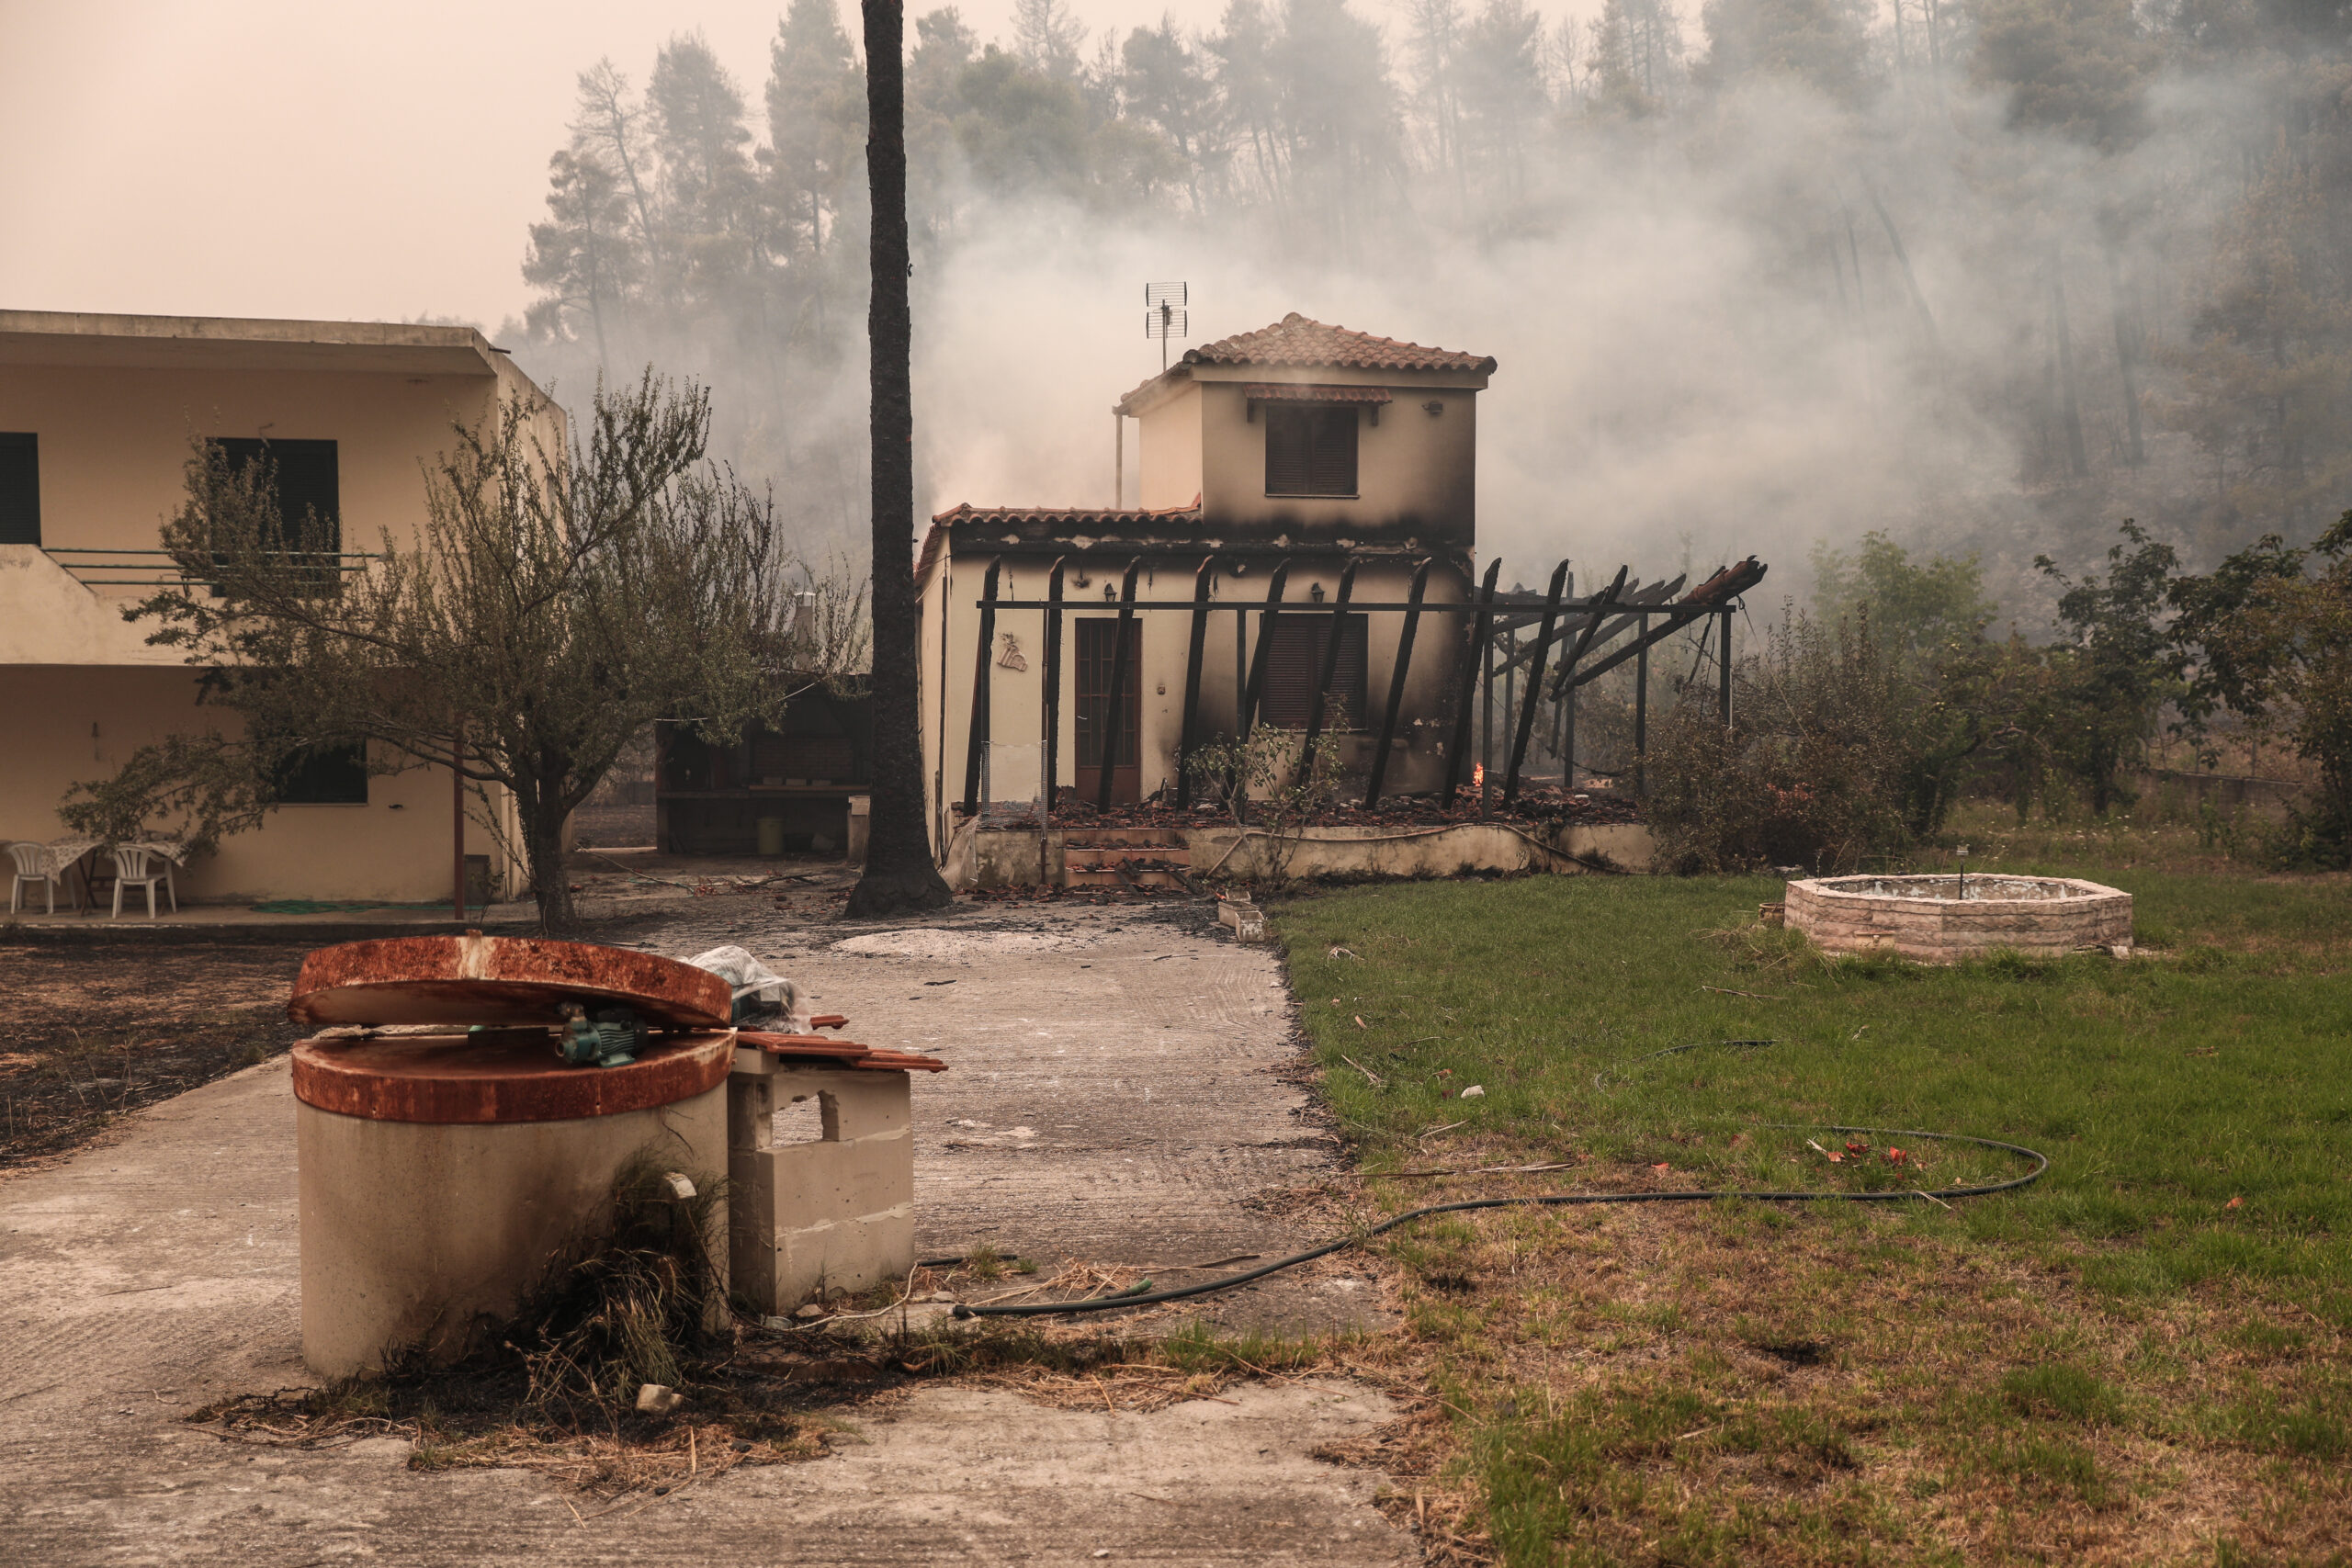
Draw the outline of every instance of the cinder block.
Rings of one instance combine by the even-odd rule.
[[[735,1287],[756,1309],[772,1314],[787,1310],[820,1289],[856,1291],[905,1275],[914,1262],[910,1075],[904,1072],[798,1066],[763,1056],[729,1080],[730,1252]],[[774,1112],[783,1105],[814,1097],[822,1107],[820,1138],[777,1146],[773,1142]]]

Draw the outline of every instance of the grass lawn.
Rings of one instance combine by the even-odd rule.
[[[1330,1103],[1356,1145],[1367,1207],[1386,1212],[1473,1195],[1645,1189],[1936,1188],[2022,1173],[2023,1161],[1965,1145],[1816,1131],[1830,1122],[1978,1134],[2045,1151],[2051,1170],[2025,1192],[1944,1204],[1713,1203],[1507,1210],[1425,1221],[1382,1242],[1404,1279],[1408,1356],[1444,1402],[1448,1478],[1472,1539],[1509,1563],[2352,1562],[2352,883],[2143,869],[2056,841],[2007,847],[2000,867],[2090,873],[2135,893],[2143,956],[1992,961],[1941,970],[1881,958],[1825,963],[1800,940],[1755,923],[1778,881],[1570,877],[1383,886],[1301,897],[1276,917]],[[1566,1169],[1448,1177],[1377,1174],[1542,1163]]]

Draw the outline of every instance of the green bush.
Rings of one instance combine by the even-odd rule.
[[[1917,720],[1905,713],[1916,695],[1873,644],[1866,616],[1825,626],[1792,610],[1768,635],[1765,651],[1735,670],[1733,720],[1725,726],[1713,702],[1695,690],[1668,711],[1649,759],[1649,820],[1657,837],[1658,864],[1682,874],[1720,873],[1785,863],[1826,870],[1851,869],[1862,857],[1898,849],[1913,836],[1904,810],[1924,754]]]

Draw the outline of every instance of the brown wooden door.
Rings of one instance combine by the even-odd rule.
[[[1076,788],[1080,799],[1091,803],[1099,796],[1103,741],[1118,620],[1105,616],[1076,620]],[[1139,620],[1129,624],[1118,751],[1112,779],[1112,801],[1132,803],[1140,800],[1139,736],[1141,669]]]

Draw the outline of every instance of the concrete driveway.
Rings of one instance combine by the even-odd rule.
[[[1365,1434],[1392,1413],[1380,1394],[1340,1382],[1252,1385],[1150,1415],[1052,1410],[999,1392],[930,1387],[864,1420],[836,1457],[799,1465],[735,1470],[717,1483],[583,1522],[564,1486],[514,1471],[407,1472],[405,1442],[378,1438],[327,1451],[257,1450],[184,1426],[179,1417],[221,1394],[300,1385],[291,1099],[282,1058],[164,1102],[64,1163],[0,1180],[0,1535],[11,1561],[50,1563],[401,1562],[881,1563],[1102,1562],[1397,1563],[1420,1555],[1370,1504],[1383,1478],[1312,1460],[1318,1445]],[[646,946],[681,955],[732,940],[810,984],[860,1039],[941,1055],[953,1070],[917,1082],[918,1192],[925,1254],[944,1257],[982,1241],[1029,1258],[1169,1265],[1292,1247],[1319,1232],[1285,1196],[1328,1169],[1331,1145],[1280,1069],[1290,1056],[1286,992],[1269,955],[1212,936],[1186,911],[1132,908],[964,909],[931,927],[804,926],[714,901],[637,935]],[[1216,1304],[1226,1321],[1307,1325],[1369,1320],[1372,1283],[1343,1267]]]

